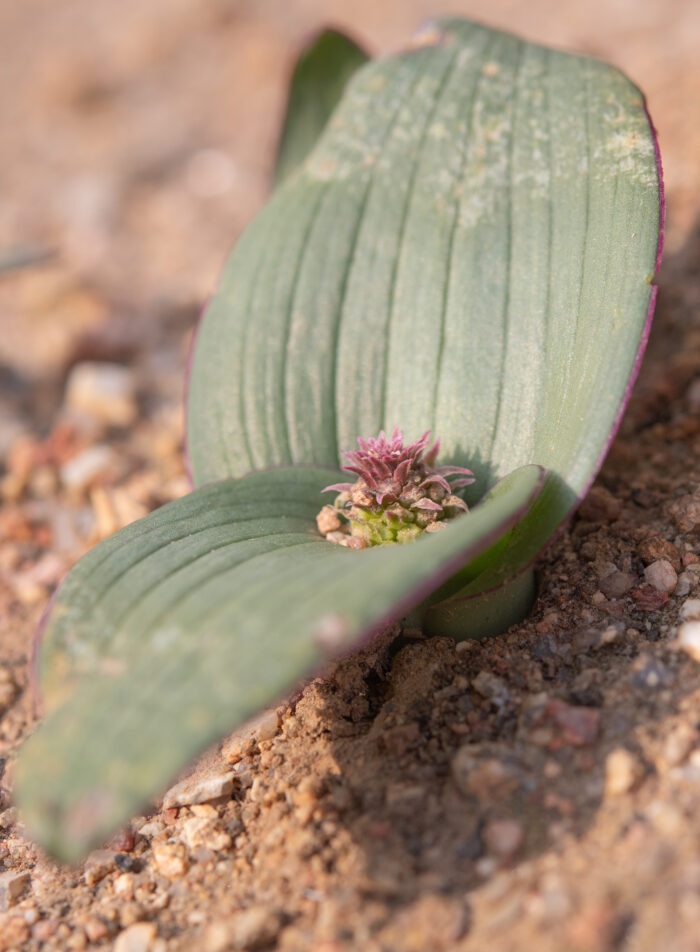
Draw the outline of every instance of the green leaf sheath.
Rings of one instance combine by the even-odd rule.
[[[199,333],[189,392],[188,429],[192,468],[196,484],[270,465],[293,463],[338,465],[339,451],[354,446],[355,438],[400,425],[411,440],[429,426],[442,440],[441,461],[472,467],[478,480],[466,493],[472,503],[495,478],[527,462],[539,462],[552,473],[545,497],[514,548],[508,571],[528,562],[561,523],[593,476],[625,396],[649,310],[660,223],[659,177],[652,133],[640,91],[615,68],[588,58],[557,52],[458,19],[440,22],[437,42],[368,64],[356,73],[312,154],[251,225],[235,248]]]
[[[23,749],[16,775],[16,792],[30,831],[56,856],[72,860],[100,841],[172,778],[189,758],[323,664],[330,655],[349,650],[369,632],[416,604],[448,575],[487,549],[516,521],[538,493],[543,475],[538,467],[525,467],[499,483],[483,503],[444,530],[409,545],[353,551],[326,543],[314,529],[320,491],[338,472],[306,468],[274,470],[204,487],[129,526],[96,547],[74,569],[60,590],[44,632],[39,664],[47,715]]]
[[[296,64],[291,81],[287,106],[278,151],[275,173],[275,179],[278,184],[285,180],[306,158],[318,139],[337,104],[349,79],[367,60],[367,55],[348,37],[334,30],[324,30],[303,52]]]

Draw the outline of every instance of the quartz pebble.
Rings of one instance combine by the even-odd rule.
[[[68,489],[76,491],[82,491],[99,476],[113,467],[116,461],[116,454],[108,445],[98,444],[83,450],[61,466],[60,471],[61,482]]]
[[[5,910],[16,903],[19,898],[23,895],[30,882],[30,873],[26,871],[22,871],[18,872],[10,870],[0,874],[0,909]]]
[[[192,850],[202,847],[215,851],[223,851],[229,848],[232,844],[231,836],[219,827],[215,822],[205,817],[194,816],[183,823],[182,837],[188,847]]]
[[[700,496],[686,495],[676,501],[670,508],[670,512],[681,532],[690,534],[700,530]]]
[[[679,627],[675,646],[684,651],[695,661],[700,662],[700,621],[694,620],[685,622]]]
[[[677,582],[677,574],[672,564],[666,559],[660,559],[653,562],[645,568],[644,575],[647,582],[649,584],[659,591],[670,593],[675,589]]]
[[[135,420],[137,413],[135,394],[136,387],[134,374],[130,369],[119,364],[104,362],[81,362],[74,366],[68,378],[65,395],[65,407],[71,411],[94,420],[105,425],[127,426]]]
[[[619,748],[612,751],[606,758],[605,771],[605,792],[607,796],[614,797],[631,791],[642,779],[644,772],[643,764],[634,754],[624,748]]]
[[[681,597],[689,594],[695,587],[697,583],[697,577],[693,574],[687,571],[682,571],[678,577],[678,583],[675,592],[675,594]]]
[[[692,599],[687,599],[681,607],[680,616],[683,621],[700,621],[700,599],[694,598]]]
[[[163,801],[163,810],[211,801],[231,794],[234,784],[235,774],[232,770],[225,773],[200,777],[188,778],[174,786],[166,792]]]
[[[169,879],[176,879],[184,875],[187,871],[188,865],[185,848],[181,843],[166,843],[168,842],[153,843],[153,857],[154,863],[159,873]]]
[[[121,932],[117,937],[114,943],[113,952],[148,952],[153,948],[157,933],[157,928],[154,923],[146,922],[136,922]]]

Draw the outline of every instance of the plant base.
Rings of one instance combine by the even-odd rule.
[[[519,623],[529,614],[535,599],[536,591],[534,570],[529,568],[496,590],[485,594],[448,600],[428,609],[422,619],[422,627],[427,636],[451,637],[457,641],[468,639],[480,639],[503,633],[513,625]]]

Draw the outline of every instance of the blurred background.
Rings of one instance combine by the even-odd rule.
[[[605,58],[625,70],[647,94],[650,111],[659,130],[671,207],[669,239],[678,244],[696,217],[700,193],[700,65],[700,4],[695,0],[591,0],[585,4],[549,0],[190,0],[0,0],[0,255],[52,253],[51,262],[31,275],[5,275],[0,285],[0,360],[31,376],[53,372],[62,361],[77,326],[85,332],[109,317],[137,324],[139,335],[152,313],[196,307],[211,291],[231,242],[265,199],[289,72],[296,52],[313,31],[328,23],[347,30],[375,54],[397,48],[429,16],[451,11],[519,33],[528,39]],[[43,295],[57,295],[45,310]]]
[[[549,0],[161,0],[0,0],[0,502],[33,500],[36,520],[52,523],[51,547],[71,559],[86,544],[187,489],[179,457],[183,371],[189,336],[233,242],[266,197],[290,72],[301,45],[326,24],[346,30],[375,55],[400,47],[427,17],[455,12],[521,34],[526,38],[601,57],[620,66],[644,89],[659,132],[669,198],[668,254],[684,245],[700,209],[700,65],[700,4],[695,0],[591,0],[586,4]],[[70,531],[55,516],[56,493],[70,496],[70,519],[84,521]],[[29,585],[26,596],[43,594]]]

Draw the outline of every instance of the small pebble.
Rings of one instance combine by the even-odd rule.
[[[687,599],[680,608],[680,616],[683,621],[700,621],[700,599],[694,598],[692,599]]]
[[[232,844],[231,836],[219,827],[216,823],[205,817],[194,816],[184,822],[182,829],[182,838],[192,851],[201,846],[214,851],[223,851],[229,849]]]
[[[513,819],[504,819],[502,820],[494,820],[487,823],[482,833],[483,840],[489,852],[503,859],[511,859],[521,848],[524,841],[524,829],[518,821]]]
[[[17,811],[15,807],[9,807],[0,814],[0,829],[5,830],[11,829],[17,823]]]
[[[558,699],[553,699],[547,706],[546,713],[562,730],[562,741],[573,746],[589,746],[595,743],[598,737],[600,728],[600,712],[593,708],[569,705]]]
[[[519,787],[521,779],[515,766],[495,757],[480,758],[479,749],[473,745],[467,744],[460,748],[452,759],[452,775],[457,786],[464,794],[473,795],[487,802],[492,799],[501,800],[508,797]]]
[[[115,879],[113,885],[114,893],[121,899],[125,901],[131,901],[134,897],[135,882],[133,874],[128,872],[124,872]]]
[[[112,849],[119,853],[127,853],[133,851],[135,844],[135,837],[130,827],[125,827],[112,837],[108,845],[110,849]]]
[[[614,750],[607,756],[605,766],[605,792],[607,796],[614,797],[631,791],[641,780],[644,774],[644,767],[640,760],[632,753],[623,747]]]
[[[504,681],[498,677],[485,670],[481,670],[477,675],[472,682],[473,687],[482,697],[495,700],[506,700],[508,697],[508,691]]]
[[[687,822],[683,814],[673,803],[655,800],[646,808],[645,814],[647,819],[658,832],[668,837],[675,837],[687,829]]]
[[[697,578],[689,572],[683,570],[678,577],[678,583],[675,592],[676,595],[683,597],[689,594],[695,587],[697,583]]]
[[[19,916],[12,916],[4,922],[0,928],[0,948],[4,950],[10,950],[19,952],[24,947],[30,936],[30,927],[24,918]]]
[[[106,876],[115,866],[115,851],[102,849],[93,851],[87,858],[85,862],[84,877],[85,881],[88,886],[94,885]]]
[[[666,559],[661,559],[651,563],[645,568],[644,575],[647,582],[649,584],[659,591],[670,593],[674,591],[678,580],[676,571],[671,563]]]
[[[334,506],[326,505],[321,510],[316,517],[316,521],[319,532],[324,536],[329,532],[341,530],[342,524],[338,512]]]
[[[695,620],[685,622],[680,625],[674,646],[686,652],[695,661],[700,662],[700,621]]]
[[[670,508],[670,512],[681,532],[689,534],[700,530],[700,496],[686,495],[677,500]]]
[[[114,943],[113,952],[149,952],[153,947],[157,932],[157,928],[155,924],[150,922],[136,922],[121,932],[117,937]]]
[[[665,605],[669,599],[669,595],[667,591],[661,590],[650,584],[646,584],[634,590],[633,595],[638,610],[643,611],[657,611]]]
[[[60,479],[65,488],[79,492],[85,489],[98,477],[114,466],[117,458],[115,452],[108,445],[98,444],[83,450],[60,467]]]
[[[599,583],[599,589],[607,598],[614,599],[620,598],[627,594],[634,587],[637,582],[636,577],[628,573],[616,571],[601,579]]]
[[[22,896],[29,885],[30,881],[30,873],[27,871],[18,872],[10,870],[0,874],[0,909],[5,910],[16,903],[18,899]]]
[[[671,542],[658,536],[653,536],[642,541],[638,547],[638,552],[639,556],[646,566],[658,560],[666,560],[670,562],[675,570],[679,571],[681,567],[681,557],[678,548]]]
[[[73,367],[67,381],[64,402],[68,409],[106,425],[127,426],[135,420],[137,413],[135,394],[136,386],[134,374],[130,369],[121,365],[107,362],[81,362]]]
[[[214,800],[232,794],[236,774],[232,771],[211,776],[189,778],[177,784],[167,791],[163,800],[163,810]]]
[[[169,879],[177,879],[184,875],[187,871],[188,865],[185,848],[181,843],[169,843],[154,843],[152,847],[153,853],[153,860],[158,872],[162,875]]]
[[[104,921],[96,917],[90,917],[82,924],[87,938],[90,943],[97,943],[108,936],[108,928]]]
[[[266,906],[253,906],[245,910],[210,924],[206,929],[204,935],[204,952],[224,952],[224,950],[257,950],[272,944],[279,934],[281,927],[281,920],[278,913]]]

